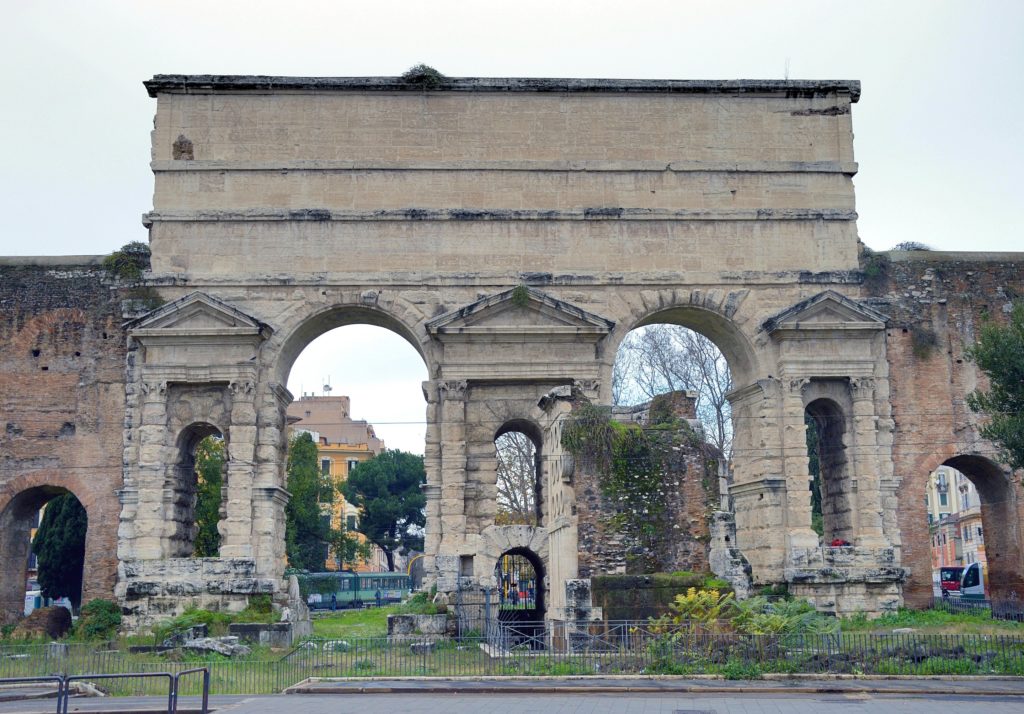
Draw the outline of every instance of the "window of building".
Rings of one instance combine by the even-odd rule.
[[[350,531],[355,531],[357,527],[357,517],[354,515],[348,515],[346,519],[346,529]]]
[[[354,459],[349,459],[347,463],[347,467],[348,473],[351,473],[355,468],[358,465],[359,461]]]
[[[325,475],[329,475],[331,471],[331,459],[325,458],[321,460],[321,472]]]
[[[948,504],[948,497],[947,493],[943,492],[939,494],[940,501],[940,505],[945,506],[949,505]]]
[[[981,540],[983,531],[982,530],[982,526],[977,526],[977,535],[979,540]]]

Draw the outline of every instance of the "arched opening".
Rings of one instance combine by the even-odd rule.
[[[742,467],[754,456],[750,450],[734,451],[733,360],[746,362],[741,336],[728,321],[699,309],[672,309],[655,314],[625,336],[619,346],[612,374],[612,422],[633,427],[610,431],[611,459],[596,467],[596,480],[577,468],[576,493],[600,494],[577,500],[581,549],[580,572],[594,574],[622,572],[633,574],[682,571],[706,571],[710,570],[711,511],[731,509],[727,497],[735,465]],[[726,354],[717,344],[721,339],[736,355]]]
[[[494,441],[497,460],[497,509],[495,521],[496,525],[520,525],[541,526],[544,522],[542,490],[542,440],[540,431],[534,423],[522,420],[514,420],[504,423],[496,433]]]
[[[856,527],[856,516],[852,501],[853,496],[846,442],[848,425],[842,409],[838,403],[828,398],[819,398],[809,402],[805,408],[805,418],[809,468],[811,483],[812,526],[822,538],[825,545],[852,545],[855,539]]]
[[[543,564],[538,556],[527,548],[513,548],[501,554],[495,566],[494,574],[498,589],[498,622],[502,625],[504,634],[510,646],[525,644],[534,649],[543,649],[544,618],[546,613]]]
[[[975,562],[982,564],[981,570],[987,583],[981,583],[984,592],[995,604],[1018,600],[1024,593],[1024,580],[1017,499],[1011,480],[1002,467],[984,456],[976,455],[959,455],[945,460],[929,479],[927,499],[934,498],[932,491],[938,494],[941,487],[946,490],[948,509],[938,506],[938,514],[944,514],[931,529],[933,562],[941,558],[947,566],[965,567]],[[980,597],[983,591],[974,590],[970,595]]]
[[[965,475],[951,466],[942,464],[929,474],[924,491],[924,501],[927,512],[929,545],[932,566],[933,596],[951,597],[960,595],[959,583],[964,565],[973,562],[986,563],[984,540],[980,509],[980,498],[974,485]]]
[[[423,463],[426,432],[422,383],[428,376],[424,360],[404,326],[377,311],[346,308],[319,314],[294,332],[282,352],[280,366],[287,365],[287,385],[294,398],[286,412],[288,440],[291,451],[283,479],[293,499],[287,510],[285,529],[286,556],[291,564],[300,559],[304,569],[368,572],[405,569],[409,558],[422,550],[423,518],[415,518],[407,506],[413,499],[423,500],[419,482],[400,492],[386,494],[393,502],[394,526],[389,528],[379,514],[363,514],[341,491],[357,468],[365,474],[377,467],[367,464],[386,452],[401,452],[410,458],[394,458],[393,464]],[[306,489],[299,482],[305,467],[293,457],[298,437],[311,440],[317,484]],[[302,532],[301,541],[322,543],[322,550],[307,548],[304,555],[296,551],[296,534]],[[303,508],[296,498],[316,501]],[[365,494],[368,504],[378,499]]]
[[[220,547],[219,524],[223,515],[224,494],[228,491],[225,465],[227,452],[223,434],[216,426],[205,422],[195,422],[181,431],[176,441],[178,454],[175,470],[170,518],[169,557],[217,557]]]
[[[731,455],[733,436],[732,412],[728,397],[734,386],[732,371],[725,355],[711,338],[684,323],[646,321],[644,325],[629,332],[619,346],[612,374],[612,403],[614,407],[636,407],[650,403],[656,396],[673,392],[683,393],[692,392],[695,400],[692,414],[682,413],[673,416],[699,419],[705,438],[727,458]],[[637,419],[645,419],[638,414]]]
[[[88,515],[78,498],[66,488],[53,485],[43,485],[27,489],[15,495],[0,513],[0,566],[4,575],[0,579],[0,603],[2,619],[13,620],[25,614],[28,609],[52,600],[66,598],[76,612],[81,602]]]

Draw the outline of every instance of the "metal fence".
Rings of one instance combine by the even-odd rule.
[[[87,682],[94,686],[98,682],[122,681],[130,679],[141,680],[157,680],[161,686],[166,682],[166,714],[177,714],[182,677],[193,676],[201,687],[200,714],[207,714],[209,707],[210,677],[208,667],[198,667],[174,673],[167,672],[100,674],[92,673],[73,675],[51,675],[24,677],[0,677],[0,686],[9,685],[54,684],[56,714],[68,714],[69,704],[74,683]]]
[[[997,600],[964,598],[951,596],[933,598],[933,608],[939,610],[956,614],[963,613],[990,613],[993,619],[1018,621],[1016,622],[1024,622],[1024,602],[1015,597]]]
[[[685,625],[671,629],[653,627],[647,622],[610,622],[572,623],[551,622],[491,624],[485,632],[472,631],[461,636],[416,636],[309,640],[276,660],[223,660],[198,663],[161,661],[156,655],[137,655],[111,650],[94,651],[89,644],[0,646],[0,678],[57,675],[170,672],[173,676],[200,665],[210,669],[210,690],[217,694],[254,694],[279,692],[307,678],[557,675],[673,674],[680,675],[715,674],[731,678],[755,678],[764,673],[796,674],[935,675],[975,674],[1024,676],[1024,635],[959,635],[846,633],[806,635],[753,635],[703,631]],[[96,683],[114,695],[162,695],[161,686],[150,678],[126,678]],[[201,682],[182,678],[178,692],[183,696],[201,694]]]

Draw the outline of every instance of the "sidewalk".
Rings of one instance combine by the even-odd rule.
[[[322,679],[312,678],[286,689],[285,694],[367,694],[424,693],[565,694],[635,693],[658,694],[703,693],[756,694],[907,694],[993,696],[1024,696],[1024,678],[958,677],[861,678],[847,677],[766,677],[760,680],[728,680],[712,678],[645,677],[573,678],[547,677],[519,678],[482,678]]]

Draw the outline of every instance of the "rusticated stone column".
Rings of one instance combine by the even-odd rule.
[[[137,494],[134,528],[135,537],[126,555],[130,558],[148,559],[168,557],[166,538],[169,521],[165,512],[165,501],[168,497],[165,492],[164,483],[168,466],[173,463],[175,456],[167,446],[167,383],[163,381],[142,382],[141,426],[138,430],[139,445],[137,466],[135,470]]]
[[[232,382],[230,386],[232,393],[232,405],[225,478],[227,498],[224,507],[225,516],[218,525],[221,537],[220,557],[253,557],[252,522],[252,488],[255,475],[255,464],[257,433],[255,402],[255,384],[250,380]]]
[[[454,590],[458,583],[460,550],[464,545],[467,521],[465,502],[466,482],[466,428],[465,419],[468,384],[466,380],[440,381],[438,394],[441,417],[441,464],[440,509],[441,540],[435,564],[439,590]]]
[[[790,551],[805,549],[817,549],[820,537],[811,529],[811,517],[810,480],[806,441],[806,432],[803,390],[811,381],[806,378],[795,378],[787,381],[784,387],[782,398],[782,447],[787,493],[787,528]]]
[[[857,484],[856,500],[857,528],[857,540],[859,545],[878,547],[887,545],[883,533],[883,525],[880,480],[877,466],[881,459],[882,448],[878,441],[878,418],[875,412],[875,380],[867,377],[850,378],[850,389],[853,407],[853,471]]]
[[[284,481],[287,456],[287,440],[284,428],[287,405],[292,401],[292,394],[281,385],[272,384],[262,392],[257,411],[258,439],[256,449],[256,466],[250,501],[252,554],[256,561],[257,572],[262,575],[282,572],[285,564],[285,509],[288,499]]]
[[[422,383],[423,394],[426,401],[426,427],[424,461],[426,480],[423,490],[426,501],[425,509],[426,513],[423,572],[428,583],[435,578],[436,568],[434,554],[438,552],[442,537],[441,504],[441,482],[442,478],[441,449],[441,427],[437,420],[440,410],[437,382],[426,381]]]

